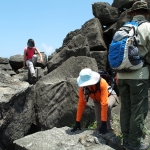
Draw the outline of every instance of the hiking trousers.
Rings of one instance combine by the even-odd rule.
[[[27,60],[26,63],[26,64],[29,68],[31,75],[35,74],[35,69],[34,68],[36,65],[37,59],[37,55],[33,55],[32,59]]]
[[[141,141],[143,128],[144,126],[144,121],[147,115],[148,111],[148,80],[136,79],[118,79],[118,85],[119,93],[121,100],[120,119],[121,130],[123,135],[124,140],[127,140],[131,146],[135,147],[139,146]]]
[[[111,113],[112,109],[115,105],[118,100],[118,98],[116,94],[112,95],[111,94],[108,98],[108,108],[107,123],[107,128],[109,131],[113,130],[112,127],[112,125],[111,125],[113,122],[112,114]],[[96,119],[97,125],[97,130],[100,128],[101,124],[101,109],[100,102],[96,101],[94,101],[94,106]]]

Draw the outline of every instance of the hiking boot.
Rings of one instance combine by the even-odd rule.
[[[126,150],[148,150],[149,146],[149,143],[140,143],[140,146],[135,148],[136,147],[133,147],[129,145],[126,147]]]
[[[125,149],[128,145],[128,141],[127,140],[123,140],[123,146]]]
[[[35,79],[36,79],[35,73],[32,73],[32,78]]]

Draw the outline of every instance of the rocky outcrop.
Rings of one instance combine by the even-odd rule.
[[[137,1],[141,1],[139,0],[120,0],[122,1],[118,0],[114,0],[112,4],[112,6],[117,8],[121,11],[123,11],[130,8],[131,6],[132,8],[132,4]]]
[[[130,21],[131,21],[132,17],[127,15],[126,14],[128,10],[125,10],[125,11],[121,13],[117,21],[118,22],[116,22],[113,24],[109,25],[105,27],[103,35],[104,35],[104,40],[108,48],[109,48],[109,43],[110,45],[113,36],[116,31],[122,26],[123,26],[124,23]]]
[[[67,34],[67,35],[63,41],[63,46],[57,50],[57,52],[50,60],[47,64],[48,72],[50,72],[59,66],[65,61],[72,56],[89,56],[90,58],[90,51],[106,51],[107,48],[103,39],[103,33],[102,26],[97,18],[93,18],[85,23],[80,30],[76,30]]]
[[[41,67],[43,69],[46,67],[47,63],[47,56],[44,52],[40,52],[42,56],[43,60],[42,64],[40,61],[40,58],[37,54],[38,58],[37,62],[36,67]]]
[[[85,37],[86,37],[87,40],[86,45],[89,45],[90,49],[90,50],[99,51],[105,50],[107,49],[104,41],[103,40],[103,31],[102,26],[98,18],[94,18],[92,19],[91,19],[84,24],[83,24],[81,29],[76,30],[69,33],[67,35],[63,41],[63,46],[61,47],[68,45],[69,42],[73,39],[75,39],[73,38],[79,35],[79,34]],[[81,41],[76,41],[76,43],[79,42]],[[74,47],[73,45],[72,50]]]
[[[93,59],[94,57],[96,61],[98,66],[98,70],[107,70],[107,51],[91,51],[90,54]]]
[[[65,61],[72,56],[90,56],[90,49],[87,43],[87,38],[79,34],[79,35],[73,37],[68,43],[66,39],[66,44],[61,48],[60,52],[56,53],[50,60],[47,64],[48,73],[49,72],[50,72],[57,68],[58,67]]]
[[[14,70],[15,71],[23,67],[23,55],[17,54],[18,55],[11,56],[9,60],[10,64]]]
[[[97,55],[95,55],[97,52],[98,56],[102,55],[101,57],[108,55],[107,54],[107,50],[112,39],[112,37],[116,30],[123,25],[126,21],[130,21],[132,18],[129,16],[125,16],[126,12],[120,12],[118,8],[112,7],[107,3],[100,2],[96,2],[92,4],[92,8],[93,14],[96,17],[91,19],[84,24],[82,25],[81,29],[77,29],[68,33],[65,38],[64,38],[62,47],[56,50],[54,54],[50,57],[48,62],[47,65],[48,72],[52,71],[59,66],[65,61],[72,56],[86,56],[91,57],[91,53],[93,58],[95,58],[98,64],[98,69],[105,69],[107,70],[109,66],[108,67],[107,61],[107,57],[105,57],[105,61],[104,59],[97,59]]]
[[[60,148],[64,149],[69,148],[75,149],[79,148],[84,149],[103,149],[101,148],[109,149],[113,149],[121,150],[120,143],[116,137],[121,135],[119,120],[120,105],[118,104],[113,110],[113,115],[114,121],[113,125],[115,136],[111,134],[107,137],[102,136],[98,137],[93,133],[94,137],[91,137],[91,131],[86,131],[84,130],[78,131],[74,134],[66,132],[66,127],[71,126],[75,123],[78,95],[78,87],[76,81],[76,79],[81,69],[87,67],[97,71],[101,69],[108,70],[109,66],[107,59],[109,45],[116,30],[117,30],[126,22],[132,20],[131,16],[127,16],[126,13],[131,6],[134,0],[114,0],[112,7],[108,3],[100,2],[96,2],[92,4],[92,10],[94,17],[89,20],[82,25],[81,29],[77,29],[68,33],[64,39],[61,47],[56,49],[56,50],[52,55],[47,57],[44,53],[42,53],[43,63],[39,63],[39,57],[36,67],[39,71],[38,81],[32,82],[28,69],[29,68],[22,69],[23,59],[23,55],[15,55],[10,57],[10,59],[0,57],[0,92],[1,90],[0,99],[0,150],[8,149],[15,149],[14,145],[16,146],[16,150],[29,149],[44,149],[50,146],[53,148]],[[92,101],[89,100],[81,121],[82,128],[89,126],[94,120],[94,110]],[[146,121],[146,141],[150,140],[150,134],[149,130],[150,124],[150,114],[149,112]],[[104,141],[103,145],[94,143],[95,138],[96,139]],[[89,135],[92,142],[89,144],[88,137]],[[41,131],[30,136],[26,136],[36,132]],[[84,144],[91,145],[87,148]],[[82,134],[83,133],[88,133],[88,136]],[[52,145],[48,144],[52,141]],[[73,144],[68,143],[73,141]],[[110,147],[106,146],[105,144],[109,145]],[[47,131],[43,131],[41,130],[49,130]]]

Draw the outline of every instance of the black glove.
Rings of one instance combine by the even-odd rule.
[[[70,131],[73,132],[74,132],[78,129],[81,130],[80,126],[80,122],[76,121],[74,128]]]
[[[107,126],[106,122],[104,121],[103,120],[100,128],[99,131],[100,134],[104,134],[108,133]]]

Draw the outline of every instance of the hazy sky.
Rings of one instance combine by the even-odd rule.
[[[36,47],[42,52],[44,52],[48,56],[58,48],[62,46],[63,40],[69,32],[78,29],[80,29],[83,24],[94,17],[92,11],[92,2],[107,2],[111,5],[114,0],[93,1],[95,0],[36,0],[1,0],[0,5],[0,40],[0,57],[4,57],[9,59],[13,55],[19,54],[23,55],[23,51],[26,45],[29,38],[31,38],[35,40]]]

